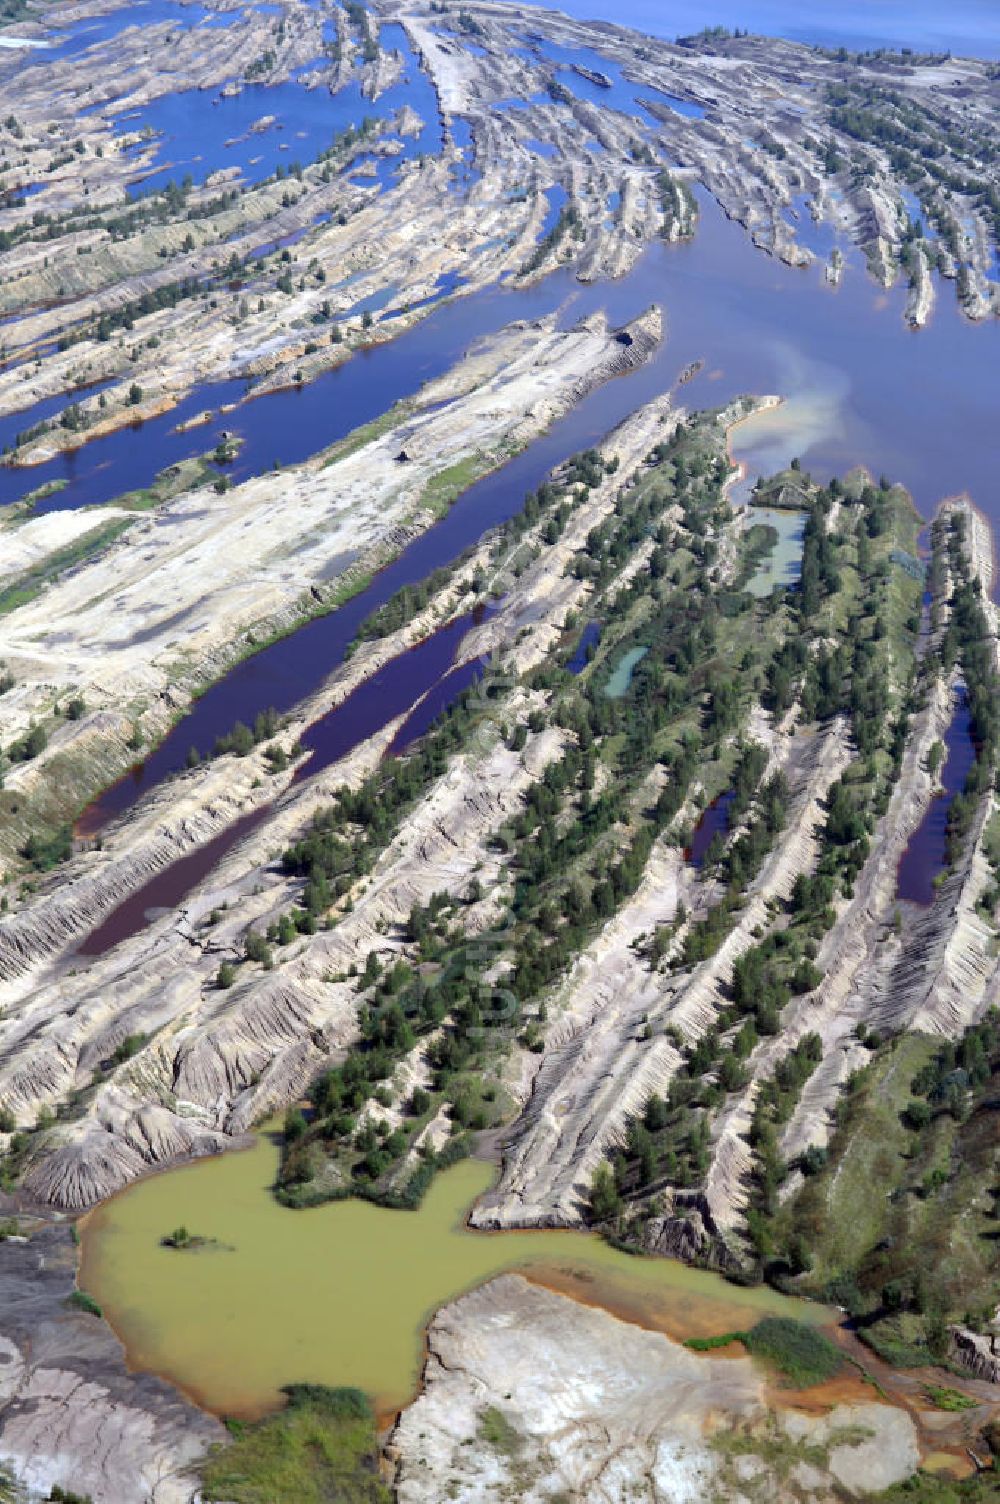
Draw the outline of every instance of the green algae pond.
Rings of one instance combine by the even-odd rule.
[[[261,1415],[280,1403],[280,1386],[293,1381],[356,1386],[367,1392],[384,1415],[407,1403],[417,1388],[426,1326],[436,1308],[498,1273],[514,1270],[583,1301],[677,1338],[710,1335],[752,1324],[762,1313],[792,1314],[811,1322],[829,1319],[829,1311],[762,1287],[742,1288],[672,1260],[637,1258],[618,1252],[593,1234],[572,1231],[474,1232],[465,1225],[468,1208],[493,1180],[491,1166],[466,1159],[438,1176],[418,1211],[392,1211],[352,1198],[301,1211],[284,1208],[271,1195],[278,1150],[262,1135],[252,1149],[208,1159],[138,1182],[83,1219],[80,1286],[95,1298],[125,1346],[131,1369],[160,1373],[213,1412],[244,1417]],[[161,1246],[161,1240],[180,1226],[221,1246],[184,1250]]]
[[[801,571],[806,513],[802,511],[758,506],[753,506],[747,512],[747,526],[763,525],[775,530],[777,537],[774,545],[760,561],[746,588],[756,598],[768,597],[778,588],[785,588],[798,582]]]

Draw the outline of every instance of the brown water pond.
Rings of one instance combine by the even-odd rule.
[[[500,1272],[517,1270],[555,1289],[677,1338],[747,1327],[765,1313],[786,1313],[814,1323],[830,1319],[830,1311],[761,1287],[743,1288],[675,1261],[629,1257],[588,1233],[553,1230],[491,1234],[471,1231],[464,1223],[468,1207],[493,1179],[491,1166],[468,1159],[437,1176],[419,1212],[390,1211],[355,1199],[292,1212],[270,1195],[278,1158],[273,1142],[262,1135],[252,1149],[207,1160],[142,1181],[92,1212],[83,1222],[80,1285],[96,1298],[125,1345],[131,1367],[158,1372],[214,1411],[249,1417],[276,1405],[281,1384],[297,1381],[355,1385],[370,1393],[382,1414],[406,1404],[417,1387],[425,1327],[435,1308]],[[188,1252],[162,1247],[159,1240],[179,1226],[222,1245]]]

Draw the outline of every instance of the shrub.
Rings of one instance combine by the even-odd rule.
[[[44,728],[38,725],[32,725],[24,735],[11,744],[8,750],[8,755],[11,761],[16,762],[28,761],[39,755],[48,746],[48,738]]]
[[[916,1130],[920,1130],[929,1124],[932,1114],[930,1106],[924,1099],[913,1099],[908,1104],[903,1113],[904,1120],[908,1126]]]
[[[737,1341],[744,1342],[747,1334],[738,1330],[707,1337],[694,1337],[684,1340],[684,1346],[693,1351],[700,1352],[711,1351],[729,1346]]]
[[[620,1200],[613,1172],[608,1164],[600,1164],[595,1171],[590,1188],[590,1211],[592,1219],[597,1222],[609,1221],[616,1216],[620,1207]]]
[[[72,828],[68,823],[59,826],[55,831],[47,834],[32,833],[21,849],[21,854],[36,870],[47,871],[72,856],[73,847]]]
[[[804,1388],[823,1382],[833,1376],[841,1365],[841,1356],[834,1344],[816,1327],[785,1317],[765,1317],[746,1334],[745,1343],[752,1355],[773,1365],[793,1387]]]
[[[277,1500],[294,1500],[296,1504],[325,1504],[333,1499],[348,1504],[389,1504],[389,1490],[377,1475],[378,1450],[373,1412],[364,1394],[352,1388],[329,1389],[315,1384],[295,1384],[284,1387],[289,1403],[283,1411],[256,1424],[241,1425],[228,1446],[214,1449],[204,1465],[202,1497],[207,1501],[224,1500],[239,1504],[271,1504]]]
[[[70,1294],[68,1303],[75,1308],[98,1318],[103,1317],[103,1310],[96,1300],[85,1291],[77,1289]]]
[[[135,1055],[145,1044],[147,1037],[145,1033],[135,1033],[127,1036],[121,1041],[112,1054],[111,1058],[113,1065],[119,1065],[124,1063]]]
[[[273,964],[271,949],[265,938],[251,929],[246,935],[244,943],[245,958],[250,961],[260,962],[267,969]]]

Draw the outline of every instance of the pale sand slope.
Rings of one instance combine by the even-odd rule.
[[[67,577],[2,622],[0,650],[18,677],[88,684],[104,704],[120,704],[127,695],[158,688],[175,676],[178,655],[202,668],[245,627],[291,609],[309,584],[337,572],[337,562],[375,543],[418,510],[427,484],[443,467],[520,448],[570,408],[582,394],[627,364],[626,352],[598,318],[564,334],[547,325],[514,325],[421,394],[422,412],[390,427],[386,434],[325,468],[315,461],[253,479],[221,497],[207,486],[138,521],[126,539],[108,554]],[[78,513],[25,524],[21,552],[26,558],[34,531],[64,529],[67,541],[81,525]],[[89,514],[91,527],[109,515],[99,511]],[[408,463],[396,458],[405,446]]]
[[[692,1504],[756,1499],[825,1501],[882,1489],[912,1473],[919,1459],[915,1428],[907,1413],[879,1403],[839,1405],[823,1418],[767,1410],[761,1373],[749,1359],[699,1357],[659,1333],[650,1333],[508,1274],[439,1311],[430,1328],[423,1394],[400,1417],[390,1447],[398,1458],[397,1504],[495,1504],[503,1499],[529,1504]],[[784,1479],[771,1466],[776,1440],[803,1453]],[[726,1441],[739,1433],[739,1453],[727,1456]]]

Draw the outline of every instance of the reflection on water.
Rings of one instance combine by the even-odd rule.
[[[782,394],[780,405],[763,408],[746,419],[733,434],[730,452],[742,462],[745,474],[730,487],[733,500],[747,500],[755,480],[784,468],[792,457],[807,454],[818,444],[834,442],[843,429],[842,410],[849,397],[850,383],[847,373],[775,339],[772,355],[780,374],[773,395]]]
[[[679,1337],[717,1333],[752,1323],[759,1312],[782,1312],[817,1322],[829,1314],[821,1307],[788,1299],[765,1287],[742,1288],[674,1261],[628,1257],[589,1234],[554,1231],[492,1234],[471,1232],[464,1225],[465,1210],[493,1179],[489,1166],[467,1160],[436,1178],[419,1212],[392,1212],[353,1199],[298,1212],[280,1207],[268,1190],[276,1168],[276,1150],[262,1137],[254,1149],[198,1163],[142,1182],[89,1215],[84,1226],[80,1284],[97,1299],[126,1347],[131,1366],[161,1372],[213,1409],[226,1413],[254,1414],[276,1403],[281,1384],[300,1381],[357,1385],[374,1397],[381,1412],[398,1407],[413,1393],[421,1359],[421,1333],[435,1307],[502,1271],[518,1268],[552,1286]],[[161,1248],[158,1240],[180,1225],[234,1249],[187,1253]]]

